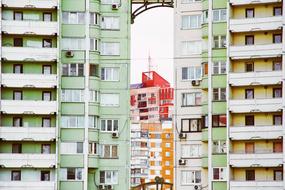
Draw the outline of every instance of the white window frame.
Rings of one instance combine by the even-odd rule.
[[[202,156],[202,145],[200,144],[181,144],[181,158],[185,159],[190,158],[198,158]],[[196,153],[197,150],[197,155]]]
[[[83,154],[83,152],[81,153],[77,152],[79,144],[77,143],[83,143],[81,142],[61,142],[60,145],[61,150],[61,154]],[[84,148],[83,146],[83,150],[84,152]]]
[[[85,38],[62,38],[61,41],[61,49],[64,50],[85,50],[86,48],[86,42]]]
[[[181,94],[182,98],[181,99],[181,105],[182,107],[197,106],[201,105],[201,101],[202,95],[200,92],[186,92]],[[194,102],[192,105],[193,100]],[[194,98],[194,100],[191,99]],[[199,101],[200,98],[200,103]]]
[[[67,169],[69,168],[61,168],[60,171],[60,177],[61,181],[83,181],[84,177],[83,168],[74,168],[75,170],[75,179],[67,179]]]
[[[182,15],[181,18],[181,30],[197,29],[201,28],[201,15]],[[192,21],[195,20],[195,22]]]
[[[77,116],[73,115],[71,116],[63,115],[65,116],[61,116],[61,128],[84,128],[85,126],[84,116]],[[65,126],[64,127],[63,122],[66,122],[67,125]],[[73,127],[72,122],[73,120],[75,123],[75,124]],[[82,126],[78,124],[81,124],[80,121],[81,123],[82,121]]]
[[[102,16],[101,21],[101,29],[106,30],[120,30],[120,17],[118,16]]]
[[[100,49],[100,54],[103,56],[120,56],[120,42],[101,42],[100,45],[101,46]]]
[[[227,176],[226,170],[227,172],[226,167],[216,167],[214,168],[213,169],[213,176],[212,177],[213,181],[226,181],[227,177],[226,174]],[[219,170],[219,179],[214,179],[214,170],[217,169]]]
[[[89,93],[89,102],[99,103],[99,91],[97,90],[90,90]]]
[[[107,159],[118,159],[119,155],[118,153],[119,153],[118,149],[119,147],[118,145],[112,144],[100,144],[100,158]],[[109,147],[109,155],[106,155],[105,148],[108,147]],[[114,147],[116,150],[116,156],[112,156],[113,150]]]
[[[120,103],[120,94],[118,93],[101,93],[100,96],[100,105],[104,107],[119,107]],[[117,102],[113,103],[103,103],[102,99],[103,99],[105,95],[113,95],[114,97],[111,99],[115,98],[117,99]],[[116,97],[114,96],[116,95]]]
[[[100,40],[96,38],[90,38],[90,51],[100,51]]]
[[[84,90],[74,89],[62,89],[61,94],[61,101],[64,102],[84,102],[84,94],[85,94]]]
[[[194,3],[201,2],[201,0],[181,0],[181,4],[189,4]]]
[[[226,48],[227,42],[227,40],[226,35],[216,35],[218,36],[213,36],[213,48],[217,48],[215,49],[222,48]],[[218,38],[218,46],[216,46],[215,39],[216,38]]]
[[[100,122],[100,131],[103,132],[111,133],[118,132],[119,126],[119,120],[117,119],[101,119]],[[112,122],[111,123],[112,130],[110,132],[108,129],[108,122]],[[105,124],[105,130],[102,129],[102,125],[103,121]],[[115,128],[115,122],[117,122],[117,126],[118,124],[116,131]]]
[[[197,80],[201,80],[202,78],[202,67],[200,66],[193,66],[189,67],[182,67],[181,71],[182,73],[181,72],[182,81],[188,81]],[[183,70],[184,70],[187,69],[187,78],[183,78]],[[190,76],[193,74],[193,77]]]
[[[80,64],[72,63],[70,64],[62,64],[62,75],[65,76],[78,77],[76,76],[82,77],[85,75],[85,71],[84,64]],[[74,76],[71,72],[71,65],[76,65],[76,72]],[[67,75],[63,75],[63,66],[66,66],[68,69],[68,73]],[[79,65],[80,65],[84,66],[82,67],[83,69],[83,75],[81,75],[83,76],[79,75]]]
[[[67,14],[68,19],[67,23],[63,20],[65,19],[62,19],[63,23],[64,24],[84,24],[85,22],[86,18],[85,20],[85,12],[80,12],[68,11],[64,11],[63,13],[62,11],[62,18],[64,17],[63,15],[66,14]],[[84,22],[82,23],[80,23],[80,19],[78,18],[80,18],[79,14],[84,14],[84,18],[83,20]],[[72,18],[71,16],[72,14],[76,14],[76,20],[74,23],[71,18]]]
[[[214,61],[213,64],[213,71],[212,69],[213,74],[225,74],[227,73],[226,66],[226,61]],[[215,67],[218,71],[218,72],[215,71]]]
[[[100,14],[96,12],[90,12],[90,25],[94,26],[99,25],[100,25]]]
[[[225,9],[214,9],[213,12],[213,22],[225,22],[227,18],[227,10]],[[215,14],[217,14],[218,18],[216,20],[215,18]],[[223,14],[221,13],[225,13],[224,17],[223,19]]]
[[[181,170],[181,185],[197,185],[201,184],[201,171],[195,170]],[[200,176],[200,181],[198,181],[199,179],[198,180],[197,176]]]
[[[181,41],[181,56],[185,56],[198,55],[202,53],[202,41]]]
[[[101,80],[104,81],[113,81],[111,82],[119,81],[120,75],[119,77],[120,73],[120,68],[118,67],[102,67],[101,70]],[[109,73],[110,75],[110,76],[108,75]]]
[[[101,173],[102,172],[104,172],[104,182],[101,182],[101,178],[100,179],[99,182],[100,180],[100,184],[109,185],[114,185],[118,184],[119,178],[118,180],[119,176],[118,178],[119,174],[119,172],[114,170],[104,170],[104,171],[100,171],[100,175],[99,173],[100,177],[101,177]],[[108,177],[106,176],[110,176],[110,179],[107,180]]]
[[[216,140],[218,141],[213,141],[212,150],[213,153],[216,154],[223,154],[227,153],[227,149],[226,142],[225,140]]]
[[[213,101],[226,101],[227,96],[226,98],[227,95],[226,92],[226,88],[213,88]],[[215,90],[218,89],[218,99],[214,99],[215,95],[214,97],[214,90]],[[224,99],[222,99],[222,90],[224,90]]]

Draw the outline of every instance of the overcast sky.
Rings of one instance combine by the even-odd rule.
[[[141,82],[141,72],[148,71],[148,58],[149,52],[152,59],[152,63],[154,70],[164,77],[166,79],[173,84],[173,18],[173,9],[169,8],[154,8],[143,13],[136,18],[134,24],[132,24],[132,30],[131,48],[132,52],[131,71],[131,83],[137,83]]]

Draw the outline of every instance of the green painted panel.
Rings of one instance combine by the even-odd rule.
[[[100,55],[98,51],[90,51],[90,55],[89,53],[90,57],[90,63],[97,64],[100,62]]]
[[[96,173],[98,173],[98,170],[93,168],[90,168],[89,166],[88,171],[88,189],[91,190],[97,190],[97,186],[95,185],[99,182],[96,181]]]
[[[88,137],[89,141],[94,141],[92,142],[96,141],[94,142],[98,141],[99,133],[98,129],[89,129],[89,132]]]
[[[61,103],[61,111],[63,115],[69,115],[67,114],[74,115],[84,115],[84,110],[85,112],[84,108],[84,106],[85,108],[84,103]]]
[[[227,23],[225,22],[220,22],[218,23],[213,23],[213,33],[214,37],[216,35],[226,35],[227,33]]]
[[[85,11],[85,0],[63,0],[61,1],[62,3],[62,11]]]
[[[207,168],[208,166],[208,157],[206,156],[204,157],[202,157],[202,166],[203,168]]]
[[[208,76],[204,76],[202,79],[201,88],[203,89],[207,89],[208,87]]]
[[[82,155],[60,155],[60,166],[63,167],[83,167],[84,165],[84,158],[83,160],[84,156]]]
[[[100,89],[100,79],[96,77],[90,77],[89,80],[89,85],[91,89],[98,90]]]
[[[213,56],[212,60],[215,61],[226,60],[226,48],[221,48],[219,49],[213,49]]]
[[[72,51],[74,55],[73,57],[66,57],[66,52],[64,49],[61,54],[61,59],[62,63],[85,63],[85,51],[79,50],[72,50]]]
[[[62,88],[77,89],[84,89],[84,77],[62,77],[61,82],[61,86]]]
[[[208,141],[208,129],[202,129],[202,141]]]
[[[84,38],[85,36],[85,25],[81,25],[77,24],[78,25],[72,24],[63,24],[62,27],[62,37],[79,37]]]
[[[220,181],[217,181],[213,182],[213,190],[227,190],[227,182],[226,181],[222,182]]]
[[[226,133],[227,135],[227,131],[226,127],[222,127],[218,128],[212,128],[212,139],[215,140],[226,140],[227,136]]]
[[[99,38],[100,36],[101,31],[100,30],[100,26],[98,25],[99,26],[96,25],[94,26],[90,26],[90,37]]]
[[[212,88],[226,88],[226,84],[227,78],[225,74],[221,75],[213,75],[212,78]]]
[[[52,100],[56,100],[56,90],[54,89],[43,89],[29,88],[22,89],[12,88],[2,88],[1,97],[1,99],[8,100],[13,100],[13,93],[14,89],[16,92],[18,90],[22,91],[22,99],[25,100],[37,100],[41,101],[42,99],[42,94],[44,91],[48,91],[51,92],[52,96]]]
[[[19,9],[15,8],[11,9],[5,9],[7,8],[3,9],[2,16],[3,20],[13,20],[14,16],[14,11],[19,11],[23,12],[23,19],[26,20],[43,21],[43,13],[46,11],[39,9]],[[51,10],[50,8],[49,13],[52,13],[52,21],[57,21],[57,10]]]
[[[217,1],[213,1],[213,9],[216,9],[227,8],[227,0],[215,0]]]
[[[91,168],[98,168],[99,166],[99,157],[97,156],[89,156],[88,161],[88,167]]]
[[[99,103],[90,103],[89,106],[89,115],[99,115],[100,114],[99,109]]]
[[[207,39],[208,35],[208,24],[206,23],[204,24],[202,24],[202,38]]]
[[[43,65],[50,65],[52,68],[52,74],[56,74],[57,70],[56,65],[56,63],[48,62],[49,63],[41,62],[36,63],[32,62],[2,62],[1,66],[2,68],[2,72],[5,73],[13,73],[13,65],[16,64],[22,64],[23,66],[23,73],[26,74],[42,74],[42,69]]]
[[[208,10],[209,5],[208,4],[208,0],[203,0],[202,3],[202,9],[204,10]]]
[[[83,182],[69,181],[61,181],[60,184],[60,190],[83,190]]]
[[[219,102],[218,100],[217,102],[213,102],[212,105],[212,110],[213,114],[224,114],[226,113],[227,105],[225,101]]]
[[[84,139],[84,129],[82,128],[61,128],[61,134],[60,132],[61,137],[61,141],[83,141]]]
[[[212,155],[212,166],[215,167],[226,167],[227,165],[227,156],[224,154],[219,154],[221,155],[217,154],[213,154],[215,155]]]
[[[100,12],[100,2],[96,0],[90,0],[90,8],[89,6],[90,12]]]
[[[54,127],[56,126],[56,120],[55,116],[46,116],[28,115],[23,115],[22,118],[23,125],[26,127],[41,127],[42,125],[42,118],[48,117],[51,118],[51,126]],[[1,123],[2,127],[8,127],[13,125],[13,117],[17,117],[14,115],[6,115],[6,114],[1,116]]]
[[[53,142],[38,142],[28,141],[24,141],[24,143],[22,143],[22,153],[25,154],[41,154],[41,150],[42,144],[47,144],[51,145],[51,154],[55,154],[55,143]],[[18,142],[6,141],[2,141],[0,145],[0,153],[12,153],[12,144],[15,143],[20,143]]]
[[[53,36],[46,37],[38,36],[16,36],[23,38],[23,47],[27,47],[42,48],[43,44],[43,39],[51,39],[52,41],[52,47],[55,48],[57,47],[57,38]],[[14,46],[14,35],[8,35],[10,36],[4,35],[2,37],[2,46],[4,46],[9,47]]]

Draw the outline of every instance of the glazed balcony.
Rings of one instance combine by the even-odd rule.
[[[281,1],[279,0],[230,0],[230,4],[234,6],[239,5],[244,5],[255,4],[259,4],[274,3],[278,3]]]
[[[269,190],[283,190],[283,181],[273,181],[269,180],[259,181],[239,181],[231,180],[230,183],[230,189],[233,190]]]
[[[21,88],[27,87],[38,88],[55,88],[57,85],[57,75],[53,74],[52,75],[36,74],[21,74],[20,74],[6,73],[2,74],[2,85],[6,87]]]
[[[32,141],[53,141],[56,137],[56,128],[54,127],[0,127],[0,137],[2,140],[11,141],[23,141],[27,140]]]
[[[234,19],[230,19],[230,31],[233,32],[243,32],[262,31],[267,31],[281,29],[282,27],[282,16],[272,16],[274,17],[256,18],[252,18]]]
[[[47,9],[56,9],[58,5],[58,1],[56,0],[20,0],[22,1],[14,0],[2,0],[2,5],[3,7],[14,8],[27,8],[32,9],[30,8]]]
[[[261,139],[278,139],[282,137],[282,125],[278,126],[280,125],[274,126],[267,125],[263,126],[231,126],[229,131],[230,133],[230,139],[233,140],[242,140]]]
[[[55,182],[53,181],[17,181],[0,181],[0,189],[3,190],[54,190],[55,188]]]
[[[54,168],[56,164],[56,155],[54,154],[19,154],[5,153],[1,153],[0,156],[0,165],[4,166],[6,168],[19,168],[23,167],[42,168]]]
[[[234,153],[236,152],[230,153],[230,163],[231,167],[277,167],[282,166],[283,162],[283,153],[275,153],[270,150],[257,150],[253,153],[243,153],[245,152],[239,153]]]
[[[42,101],[24,100],[1,100],[0,105],[1,111],[6,114],[37,114],[46,115],[53,114],[57,112],[57,101]]]
[[[45,62],[56,61],[57,59],[57,48],[44,48],[24,47],[2,47],[2,59],[10,61],[47,61]]]
[[[236,46],[234,45],[230,46],[230,51],[229,55],[231,58],[232,59],[245,59],[256,58],[260,58],[277,57],[282,55],[282,44],[280,43],[273,44],[272,42],[272,44],[268,44],[250,45],[242,45]]]
[[[234,113],[240,113],[259,112],[272,112],[281,111],[282,109],[282,98],[262,98],[260,99],[231,99],[229,102],[229,110]]]
[[[236,73],[230,73],[229,76],[229,84],[232,86],[238,86],[265,85],[272,85],[281,84],[282,80],[282,71],[256,71],[258,72],[254,72]]]
[[[22,35],[26,34],[39,35],[56,35],[58,32],[58,23],[56,22],[33,21],[28,21],[22,20],[24,21],[8,20],[2,20],[2,32],[5,34],[13,34]]]

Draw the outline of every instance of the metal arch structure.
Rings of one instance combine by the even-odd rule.
[[[148,10],[155,8],[162,7],[173,8],[174,6],[174,0],[131,0],[131,22],[134,23],[134,19],[139,15]],[[141,5],[134,10],[132,9],[133,5]]]
[[[156,188],[156,190],[161,190],[165,189],[163,187],[165,186],[169,188],[171,189],[169,190],[173,190],[173,185],[174,184],[165,182],[164,178],[157,176],[156,176],[154,180],[156,181],[152,182],[146,183],[136,186],[137,187],[132,187],[131,190],[147,190],[147,188],[151,186],[155,186]]]

